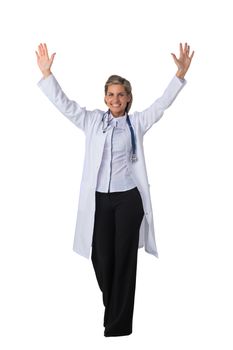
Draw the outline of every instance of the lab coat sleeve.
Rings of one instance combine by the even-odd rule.
[[[56,79],[52,73],[46,78],[42,78],[38,83],[38,85],[43,92],[53,104],[57,107],[60,112],[64,115],[79,128],[84,131],[87,126],[88,122],[92,115],[92,112],[88,111],[84,108],[80,107],[78,103],[69,99],[63,91],[61,87]]]
[[[179,93],[185,85],[186,84],[186,80],[177,78],[175,75],[165,90],[162,96],[156,100],[155,101],[150,107],[145,110],[141,112],[135,112],[135,116],[137,119],[137,121],[140,126],[143,133],[145,133],[150,129],[152,125],[158,121],[163,115],[164,111],[171,105]]]

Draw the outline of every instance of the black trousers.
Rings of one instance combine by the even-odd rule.
[[[136,278],[137,259],[139,236],[139,231],[144,213],[141,197],[137,188],[122,192],[104,193],[96,192],[96,208],[94,229],[92,247],[92,261],[98,283],[103,295],[103,302],[105,307],[104,322],[105,330],[104,334],[106,337],[111,336],[120,336],[132,334],[132,327]]]

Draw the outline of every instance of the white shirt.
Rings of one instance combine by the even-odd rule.
[[[126,115],[121,117],[113,117],[110,113],[108,126],[106,129],[107,135],[104,147],[103,155],[98,175],[97,181],[97,185],[96,190],[99,192],[105,192],[103,193],[112,192],[125,191],[134,188],[136,186],[130,174],[128,164],[130,160],[130,154],[126,149],[126,138],[128,135],[125,130],[128,126],[126,120]]]

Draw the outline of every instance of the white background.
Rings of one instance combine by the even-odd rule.
[[[5,350],[80,349],[123,349],[148,347],[160,350],[232,349],[233,302],[232,271],[233,262],[232,251],[232,197],[232,148],[232,14],[229,1],[186,1],[182,0],[134,1],[119,0],[13,1],[8,0],[0,4],[1,60],[0,88],[1,92],[0,142],[1,179],[0,184],[0,332],[0,348]],[[101,296],[90,261],[73,253],[72,248],[84,151],[84,135],[53,107],[36,85],[41,76],[36,63],[35,51],[39,42],[47,42],[50,52],[56,52],[53,72],[69,97],[90,109],[105,109],[103,98],[103,85],[110,74],[120,74],[130,80],[133,86],[134,100],[132,111],[145,109],[161,94],[176,70],[170,52],[178,53],[179,41],[188,41],[196,53],[186,78],[188,83],[173,105],[145,137],[145,150],[155,218],[156,234],[160,259],[156,259],[140,249],[139,254],[133,333],[130,337],[104,338],[102,325],[103,311]]]

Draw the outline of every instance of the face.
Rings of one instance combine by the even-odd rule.
[[[113,116],[115,117],[119,117],[124,115],[125,114],[125,110],[128,102],[130,102],[131,98],[127,93],[125,90],[124,86],[119,84],[113,84],[108,87],[107,95],[106,93],[105,98],[105,102],[110,110]]]

